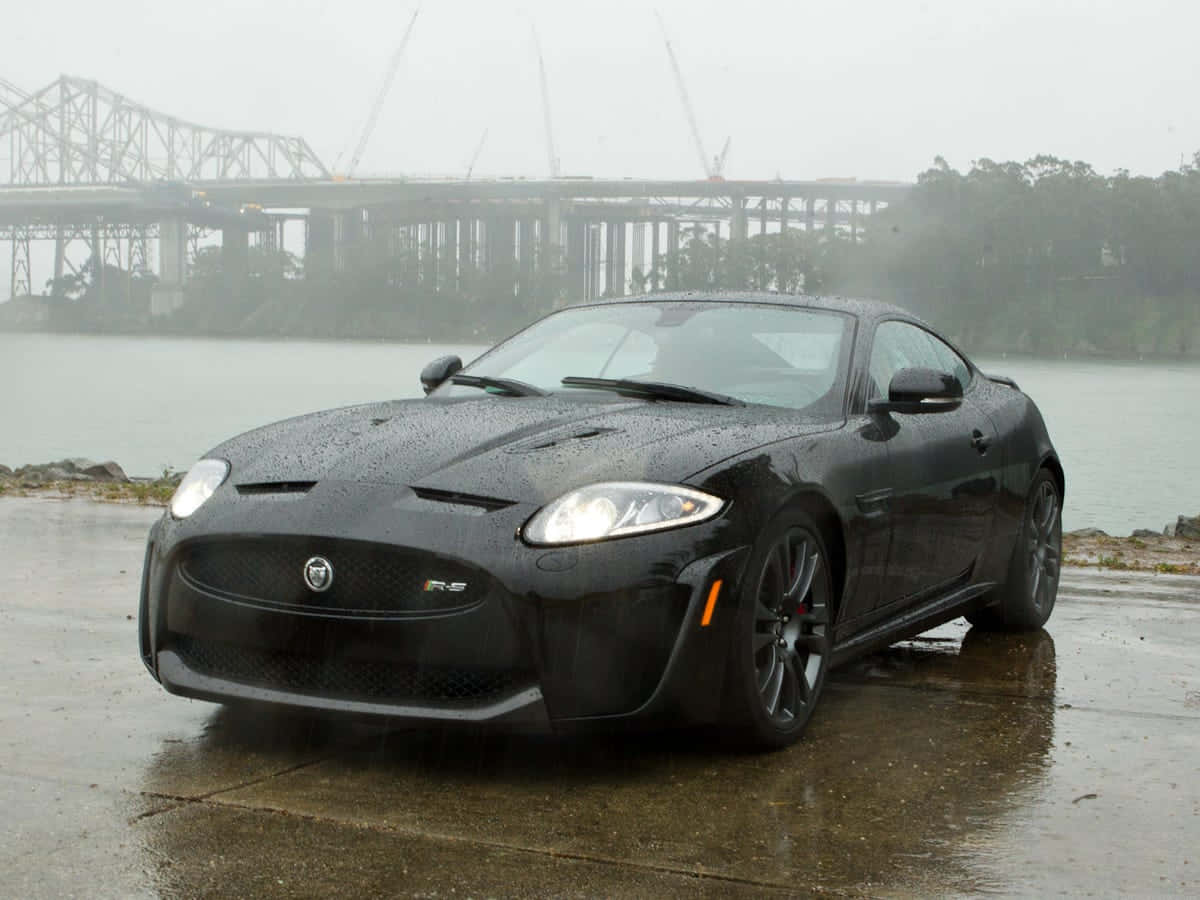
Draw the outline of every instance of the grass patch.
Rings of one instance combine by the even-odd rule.
[[[44,495],[63,497],[86,497],[100,502],[129,503],[151,506],[166,506],[174,492],[175,484],[166,481],[140,482],[107,482],[61,481],[33,484],[7,481],[0,483],[0,493],[18,497]]]
[[[130,486],[133,491],[133,495],[137,502],[143,505],[166,505],[169,501],[174,492],[175,488],[171,483],[160,482],[134,483]]]
[[[1101,555],[1096,561],[1080,557],[1066,557],[1063,561],[1063,566],[1106,569],[1117,571],[1149,572],[1155,574],[1163,574],[1200,576],[1200,564],[1189,562],[1172,563],[1162,562],[1149,564],[1138,561],[1129,562],[1114,556]]]

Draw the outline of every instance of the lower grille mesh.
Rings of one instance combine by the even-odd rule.
[[[177,635],[170,646],[189,668],[201,674],[245,684],[344,699],[435,702],[468,705],[500,697],[533,680],[514,671],[463,667],[426,667],[394,664],[385,661],[324,658],[284,651],[265,650]]]

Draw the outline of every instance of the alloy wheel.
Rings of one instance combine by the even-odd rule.
[[[1047,480],[1040,485],[1033,499],[1028,526],[1027,544],[1029,580],[1032,605],[1041,612],[1053,601],[1059,576],[1061,551],[1061,534],[1059,523],[1061,510],[1057,493],[1052,483]]]
[[[779,538],[768,554],[757,584],[752,649],[758,694],[767,718],[775,725],[784,728],[805,717],[820,685],[829,653],[829,580],[820,572],[825,565],[820,544],[806,529],[791,528]]]

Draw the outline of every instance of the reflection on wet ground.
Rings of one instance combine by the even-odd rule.
[[[987,635],[959,621],[838,671],[804,741],[780,754],[732,753],[704,731],[569,738],[416,730],[219,707],[166,696],[147,678],[136,658],[132,613],[143,534],[153,514],[143,510],[37,500],[0,500],[0,659],[0,797],[6,808],[0,862],[13,895],[224,895],[411,894],[426,896],[784,894],[820,889],[849,894],[1117,892],[1196,894],[1200,861],[1200,656],[1194,649],[1200,602],[1200,579],[1068,572],[1052,627],[1035,635]]]

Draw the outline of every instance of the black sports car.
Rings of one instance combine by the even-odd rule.
[[[260,428],[216,447],[190,470],[149,539],[140,606],[140,648],[144,663],[169,692],[225,702],[251,701],[442,722],[509,722],[567,728],[624,721],[719,722],[758,747],[783,746],[801,735],[831,665],[965,614],[976,626],[1039,629],[1053,609],[1059,572],[1063,473],[1038,408],[1011,380],[982,374],[948,342],[899,308],[870,302],[780,295],[673,294],[590,303],[549,314],[463,368],[456,356],[435,360],[421,375],[428,397],[314,413]]]

